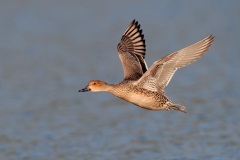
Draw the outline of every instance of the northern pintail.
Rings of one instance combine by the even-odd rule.
[[[104,91],[109,92],[118,97],[134,104],[140,107],[151,110],[176,110],[186,112],[186,108],[183,106],[178,104],[174,104],[165,94],[164,88],[168,85],[170,81],[176,70],[185,66],[195,61],[201,57],[208,50],[211,45],[213,41],[214,37],[211,35],[198,42],[187,47],[177,51],[162,58],[153,63],[153,65],[148,69],[147,65],[144,59],[145,57],[146,47],[145,43],[144,36],[137,21],[133,20],[128,27],[124,33],[122,37],[120,42],[117,47],[118,54],[122,64],[124,74],[124,78],[122,82],[115,84],[109,84],[100,80],[91,80],[86,87],[78,91],[81,92],[91,91],[93,92]]]

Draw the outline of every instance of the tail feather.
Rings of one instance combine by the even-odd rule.
[[[182,112],[187,113],[186,109],[187,108],[183,106],[178,104],[171,104],[173,105],[169,106],[169,110],[177,110]]]

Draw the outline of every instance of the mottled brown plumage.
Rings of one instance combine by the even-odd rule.
[[[105,82],[98,80],[91,80],[85,88],[78,92],[93,91],[93,92],[104,91],[109,92],[118,97],[134,104],[140,107],[151,110],[178,110],[186,113],[186,109],[184,106],[172,103],[172,101],[165,95],[164,88],[167,86],[177,69],[181,68],[195,61],[201,57],[208,50],[211,45],[213,41],[214,37],[211,35],[200,41],[194,44],[175,52],[164,57],[154,62],[152,66],[148,70],[145,60],[144,61],[146,48],[144,37],[137,21],[134,20],[128,27],[124,33],[120,42],[117,48],[119,57],[121,61],[124,73],[124,79],[122,82],[115,84],[108,84]]]

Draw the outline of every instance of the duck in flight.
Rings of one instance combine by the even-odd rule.
[[[140,107],[151,110],[176,110],[186,112],[186,107],[178,104],[173,103],[166,95],[164,89],[169,83],[172,77],[177,70],[195,61],[205,54],[211,45],[213,41],[214,37],[211,35],[198,42],[191,45],[185,48],[181,49],[162,58],[154,62],[150,68],[148,69],[147,65],[144,59],[145,57],[146,47],[145,43],[144,36],[137,21],[133,20],[128,27],[124,33],[122,37],[120,42],[117,47],[118,54],[122,64],[124,75],[124,79],[120,83],[114,84],[109,84],[100,80],[91,80],[85,88],[78,91],[81,92],[88,92],[86,91],[96,92],[103,91],[111,93],[116,96],[122,99],[132,103]]]

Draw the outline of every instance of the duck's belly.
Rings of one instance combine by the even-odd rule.
[[[138,106],[147,109],[154,110],[158,110],[165,109],[166,106],[165,105],[167,101],[169,101],[167,97],[165,95],[153,92],[149,92],[148,90],[148,92],[144,94],[140,93],[134,93],[128,94],[130,93],[126,93],[124,97],[119,97]]]

